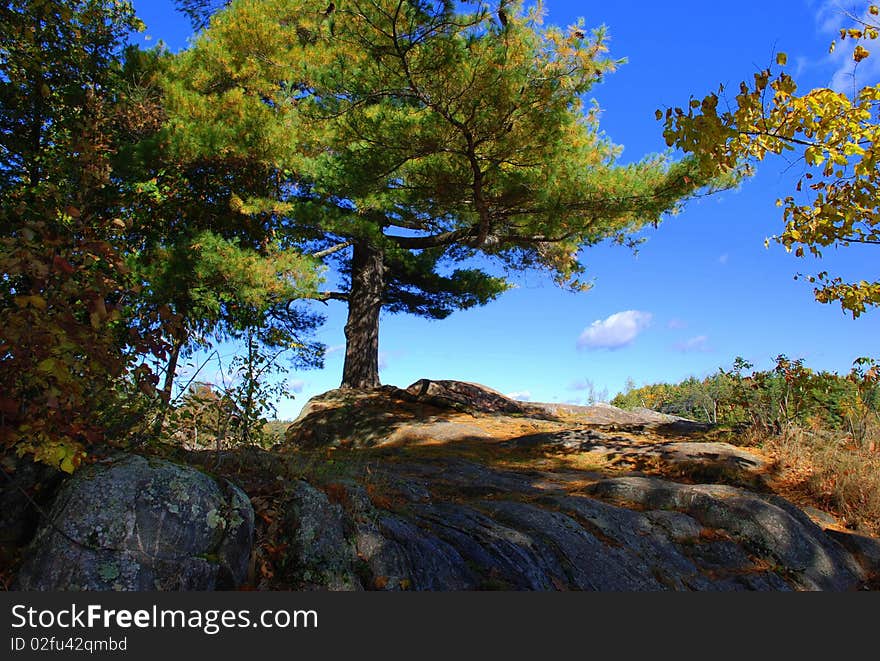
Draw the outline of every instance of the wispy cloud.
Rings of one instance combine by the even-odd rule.
[[[858,9],[853,10],[839,0],[822,0],[816,4],[816,19],[820,32],[829,36],[829,43],[834,38],[837,42],[835,50],[827,56],[827,60],[834,69],[829,85],[832,89],[850,95],[857,89],[870,84],[875,84],[880,78],[880,56],[875,52],[869,57],[857,64],[853,59],[853,51],[860,42],[849,38],[840,41],[839,32],[841,28],[859,27],[858,20],[875,26],[878,22],[878,17],[870,15],[866,7],[859,13]],[[877,51],[875,41],[873,49],[869,43],[867,47],[869,51]]]
[[[531,401],[532,397],[530,391],[526,390],[524,391],[516,391],[511,393],[507,393],[506,396],[511,399],[521,401],[527,402]]]
[[[345,348],[345,344],[338,344],[336,345],[328,346],[325,351],[325,358],[339,352],[343,351]]]
[[[288,381],[288,391],[295,393],[301,393],[305,387],[306,383],[305,381],[296,379],[294,380]]]
[[[577,344],[578,349],[602,349],[613,350],[622,348],[631,344],[641,332],[649,326],[653,317],[651,313],[640,311],[631,310],[616,313],[603,320],[597,320],[584,330],[578,339]]]
[[[705,335],[700,335],[688,339],[678,343],[675,345],[675,349],[680,352],[685,353],[707,352],[711,351],[709,344],[709,338]]]
[[[405,358],[407,354],[406,350],[396,349],[384,351],[380,350],[378,356],[378,366],[379,370],[386,370],[393,364],[397,364],[401,358]]]
[[[729,255],[727,254],[721,254],[723,255],[719,256],[718,261],[721,265],[726,265],[729,261]]]
[[[573,404],[593,404],[600,401],[608,401],[608,388],[599,388],[589,379],[584,378],[575,381],[568,385],[568,390],[586,393],[584,397],[576,398],[567,402]]]
[[[672,318],[667,323],[667,328],[674,330],[679,330],[686,329],[688,326],[687,322],[683,320],[676,318]]]

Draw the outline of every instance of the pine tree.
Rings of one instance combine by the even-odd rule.
[[[625,166],[617,163],[620,150],[598,129],[599,108],[582,100],[595,84],[620,63],[607,57],[606,30],[588,31],[581,22],[565,30],[542,26],[540,7],[525,11],[520,3],[503,1],[493,12],[483,5],[467,13],[454,3],[425,0],[379,0],[338,2],[329,11],[325,1],[267,0],[263,2],[237,1],[215,16],[191,49],[180,56],[167,83],[169,109],[180,149],[188,153],[236,155],[266,163],[285,179],[272,208],[283,208],[289,242],[339,268],[341,288],[321,294],[322,299],[344,301],[348,307],[343,387],[366,388],[378,386],[378,329],[381,309],[441,319],[455,310],[487,303],[511,286],[506,278],[492,274],[497,270],[545,269],[562,285],[583,290],[580,249],[607,240],[633,245],[635,232],[677,208],[678,203],[710,182],[687,161],[673,163],[658,155]]]

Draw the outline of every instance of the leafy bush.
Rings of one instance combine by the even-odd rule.
[[[880,370],[871,358],[859,358],[850,373],[844,376],[825,371],[817,372],[805,366],[802,359],[793,360],[784,355],[778,355],[773,370],[752,371],[753,365],[738,357],[730,370],[719,369],[717,373],[703,379],[691,377],[677,384],[661,383],[630,389],[614,398],[612,404],[624,408],[644,407],[705,422],[756,429],[777,434],[793,425],[846,432],[858,443],[867,443],[871,430],[880,420]]]

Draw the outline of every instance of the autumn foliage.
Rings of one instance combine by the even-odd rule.
[[[687,107],[657,110],[657,119],[663,121],[666,143],[698,157],[703,172],[751,172],[751,165],[773,154],[799,154],[805,170],[793,193],[780,199],[777,205],[783,208],[784,230],[772,238],[800,258],[808,254],[819,258],[827,248],[855,245],[880,246],[880,96],[880,82],[846,92],[822,87],[802,92],[792,75],[786,72],[787,56],[781,52],[777,57],[778,73],[769,68],[755,73],[752,81],[742,82],[732,99],[722,88],[702,99],[691,99]],[[863,280],[849,282],[826,271],[805,277],[816,286],[815,298],[822,303],[837,302],[855,317],[880,304],[880,281]],[[855,26],[840,31],[841,40],[857,41],[851,56],[856,65],[871,55],[866,45],[878,38],[880,9],[870,4],[863,18],[851,16]]]
[[[71,472],[81,463],[90,448],[162,434],[179,356],[216,338],[248,336],[251,349],[244,372],[254,378],[265,371],[263,347],[286,348],[309,366],[320,362],[322,349],[306,337],[321,318],[292,304],[319,279],[313,263],[294,251],[284,253],[275,237],[278,215],[250,213],[237,205],[235,191],[259,194],[274,181],[272,173],[239,159],[181,160],[172,148],[158,76],[167,58],[163,51],[143,52],[124,45],[129,34],[142,28],[130,3],[113,0],[9,2],[0,5],[0,205],[0,433],[2,447]],[[241,388],[248,420],[258,427],[262,390],[253,380]]]
[[[123,313],[135,290],[125,263],[125,204],[113,176],[112,159],[122,137],[120,128],[129,109],[120,89],[120,44],[125,33],[140,26],[128,2],[49,2],[5,2],[0,10],[0,84],[3,180],[0,184],[0,377],[0,439],[5,447],[34,453],[37,458],[71,472],[82,459],[87,446],[103,440],[103,408],[115,395],[125,374],[134,381],[143,373],[130,369],[133,357],[150,349],[145,338],[129,335]]]
[[[880,440],[880,368],[872,359],[862,358],[856,360],[850,372],[844,375],[811,369],[801,360],[778,355],[771,370],[754,370],[752,364],[738,357],[731,368],[718,370],[715,374],[700,379],[692,377],[676,384],[660,383],[630,389],[618,395],[611,403],[624,408],[643,407],[700,421],[768,434],[778,434],[793,427],[820,428],[848,436],[854,443],[868,445]]]

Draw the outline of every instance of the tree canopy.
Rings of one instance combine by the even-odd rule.
[[[277,194],[269,199],[239,196],[245,208],[269,210],[286,218],[285,235],[298,248],[337,266],[342,275],[339,290],[322,292],[321,298],[346,301],[349,307],[343,386],[378,386],[378,322],[380,309],[441,318],[456,309],[487,303],[511,285],[502,273],[527,268],[544,268],[562,285],[584,289],[581,248],[607,240],[633,244],[635,232],[675,210],[680,201],[714,181],[718,172],[704,173],[696,158],[675,162],[657,154],[627,165],[618,164],[619,149],[599,130],[597,105],[584,101],[593,86],[620,63],[608,57],[605,29],[589,30],[580,22],[565,29],[543,25],[541,8],[503,1],[497,5],[398,0],[336,2],[237,1],[211,19],[210,25],[177,61],[165,83],[171,125],[181,152],[191,156],[235,156],[261,162],[279,176]]]
[[[26,2],[15,0],[0,4],[0,259],[0,439],[1,445],[71,472],[84,459],[86,448],[132,434],[147,410],[167,409],[179,354],[186,349],[207,344],[214,337],[248,337],[250,362],[241,370],[248,376],[267,369],[259,347],[289,348],[300,365],[320,364],[322,348],[307,337],[321,317],[296,306],[296,299],[315,292],[319,278],[312,261],[295,251],[284,251],[272,237],[271,215],[244,213],[232,203],[231,188],[245,195],[266,195],[276,180],[268,169],[241,159],[178,160],[163,129],[166,116],[157,77],[168,58],[161,52],[142,52],[125,44],[129,34],[143,28],[129,2],[95,0]],[[252,403],[259,401],[252,386],[243,390]],[[157,389],[163,368],[165,385]]]

